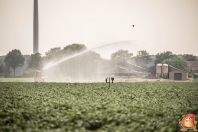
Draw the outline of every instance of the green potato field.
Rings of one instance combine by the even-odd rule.
[[[18,132],[22,131],[33,132],[84,132],[88,131],[107,132],[179,132],[182,127],[179,123],[182,119],[182,115],[190,114],[191,113],[195,115],[195,118],[198,122],[198,82],[121,82],[112,84],[110,88],[108,84],[104,83],[53,83],[9,82],[0,82],[0,131],[3,132]]]

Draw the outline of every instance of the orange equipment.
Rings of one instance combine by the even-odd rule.
[[[42,71],[36,70],[34,76],[34,82],[44,82],[44,77],[42,77]]]

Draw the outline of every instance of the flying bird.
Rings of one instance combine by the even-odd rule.
[[[135,25],[132,25],[133,28]]]

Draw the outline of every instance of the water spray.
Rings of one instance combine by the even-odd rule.
[[[146,69],[137,65],[133,64],[128,61],[126,62],[136,67],[140,68],[144,70],[146,70]]]
[[[118,43],[121,43],[119,42],[115,42],[117,43],[112,43],[100,46],[89,49],[84,51],[77,54],[72,55],[66,58],[55,63],[50,63],[48,64],[43,68],[44,70],[54,66],[65,61],[78,56],[93,50],[104,47]],[[131,41],[121,41],[121,42],[129,44],[131,44]]]

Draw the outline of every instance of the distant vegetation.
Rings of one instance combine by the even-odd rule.
[[[198,59],[198,57],[191,54],[185,54],[182,56],[185,60],[190,61],[197,61]]]
[[[24,64],[25,58],[22,54],[20,50],[14,49],[16,50],[13,50],[6,55],[4,61],[5,62],[7,67],[9,68],[10,66],[14,71],[14,78],[15,76],[15,69],[18,67],[20,67]]]
[[[135,56],[127,50],[120,49],[111,55],[111,59],[109,60],[101,58],[99,54],[93,51],[91,51],[79,56],[64,62],[54,67],[53,71],[57,74],[64,74],[61,76],[68,76],[77,78],[81,78],[83,74],[83,76],[88,78],[92,76],[96,72],[100,69],[118,65],[129,67],[135,66],[129,64],[134,64],[149,70],[150,72],[155,73],[155,65],[158,63],[166,63],[171,65],[177,68],[193,73],[193,71],[187,71],[187,61],[194,61],[198,60],[197,56],[189,54],[180,55],[180,56],[174,54],[170,51],[165,51],[161,53],[158,53],[154,56],[149,54],[146,50],[142,50],[138,51],[136,56]],[[16,75],[22,77],[33,77],[34,71],[37,70],[41,70],[45,65],[50,63],[54,63],[62,59],[83,51],[87,49],[85,45],[81,44],[72,44],[68,45],[61,49],[60,47],[51,48],[50,50],[46,52],[44,56],[39,53],[28,55],[23,56],[20,50],[13,50],[9,52],[6,56],[0,56],[0,76],[9,77],[15,76],[15,69],[16,71]],[[50,75],[54,77],[54,74]]]
[[[173,57],[168,59],[163,60],[162,63],[168,64],[182,70],[187,71],[188,71],[187,66],[188,68],[187,62],[184,58],[180,58],[176,56]]]

